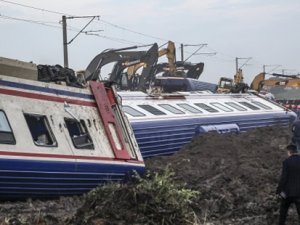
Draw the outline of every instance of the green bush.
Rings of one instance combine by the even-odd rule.
[[[148,172],[143,178],[136,174],[133,180],[125,184],[114,183],[99,187],[93,190],[86,195],[84,204],[78,211],[71,223],[80,225],[105,224],[120,224],[164,225],[179,224],[181,225],[194,224],[195,216],[193,211],[190,205],[192,201],[198,194],[198,192],[187,189],[182,185],[175,183],[173,179],[173,173],[168,169],[161,174]]]

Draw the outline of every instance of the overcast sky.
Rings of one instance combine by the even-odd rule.
[[[246,82],[250,83],[255,75],[262,71],[263,64],[270,65],[281,65],[275,72],[283,72],[287,74],[293,74],[300,73],[300,0],[179,0],[80,0],[16,0],[8,1],[0,0],[0,26],[1,30],[0,43],[0,56],[27,61],[32,61],[38,64],[63,65],[62,31],[60,22],[62,13],[77,16],[99,15],[101,19],[92,22],[85,30],[103,30],[96,36],[81,34],[68,46],[70,67],[76,70],[85,69],[91,60],[102,51],[109,48],[118,48],[135,45],[158,43],[159,46],[164,44],[168,39],[174,41],[177,49],[177,59],[180,59],[180,43],[187,44],[209,44],[203,48],[198,53],[218,53],[213,56],[202,54],[191,57],[189,61],[194,62],[205,62],[205,68],[200,80],[212,82],[216,82],[222,76],[233,77],[235,70],[235,57],[244,58],[252,58],[243,68]],[[68,41],[72,39],[81,28],[87,24],[88,19],[69,19],[68,24]],[[186,58],[199,47],[184,47]],[[246,61],[240,58],[239,65],[243,65]],[[276,67],[268,66],[267,72]],[[168,61],[162,57],[160,61]]]

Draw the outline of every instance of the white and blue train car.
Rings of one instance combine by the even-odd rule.
[[[254,128],[277,125],[280,126],[288,126],[295,120],[296,116],[292,111],[287,110],[274,102],[269,101],[253,94],[217,94],[209,92],[182,93],[157,96],[152,96],[139,92],[120,92],[118,93],[122,100],[123,109],[127,115],[132,126],[142,154],[144,158],[159,155],[168,155],[177,151],[185,144],[189,143],[194,136],[206,132],[216,132],[220,133],[235,132],[243,132]]]
[[[0,199],[16,199],[49,197],[80,194],[86,192],[100,184],[109,181],[120,181],[125,179],[128,173],[134,170],[142,173],[144,169],[144,163],[129,123],[120,109],[114,90],[106,87],[100,82],[91,82],[89,87],[82,89],[0,75]]]

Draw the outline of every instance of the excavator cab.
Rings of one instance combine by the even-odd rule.
[[[234,79],[229,78],[225,77],[221,77],[219,81],[217,92],[220,93],[244,93],[248,91],[249,87],[244,81],[243,73],[241,69],[239,69],[234,76]]]
[[[218,84],[217,92],[220,93],[229,93],[233,86],[233,79],[225,77],[221,77]]]

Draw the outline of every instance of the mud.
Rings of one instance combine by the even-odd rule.
[[[276,187],[279,179],[282,161],[287,157],[285,147],[290,141],[290,128],[283,128],[274,127],[256,129],[239,135],[233,134],[207,134],[196,138],[175,155],[164,157],[156,157],[146,161],[147,169],[153,171],[163,171],[168,167],[175,171],[175,179],[179,182],[184,182],[188,188],[199,191],[200,195],[193,203],[193,208],[199,220],[199,224],[216,225],[226,224],[239,225],[245,224],[258,225],[267,225],[276,224],[278,216],[279,202],[275,194]],[[71,219],[84,201],[84,197],[75,197],[73,198],[62,198],[57,200],[16,202],[12,203],[4,202],[0,203],[0,225],[9,224],[69,224]],[[290,210],[287,224],[296,224],[297,215],[293,206]]]
[[[223,135],[211,134],[199,137],[192,142],[175,155],[166,158],[152,159],[147,162],[148,169],[154,170],[163,169],[166,162],[176,173],[176,179],[180,180],[185,182],[189,188],[200,191],[200,197],[195,203],[194,208],[199,218],[204,222],[213,222],[213,224],[276,224],[279,203],[275,193],[277,184],[280,174],[281,166],[281,162],[287,157],[285,147],[290,142],[290,130],[274,127],[272,128],[264,128],[251,131],[237,135],[233,134]]]

